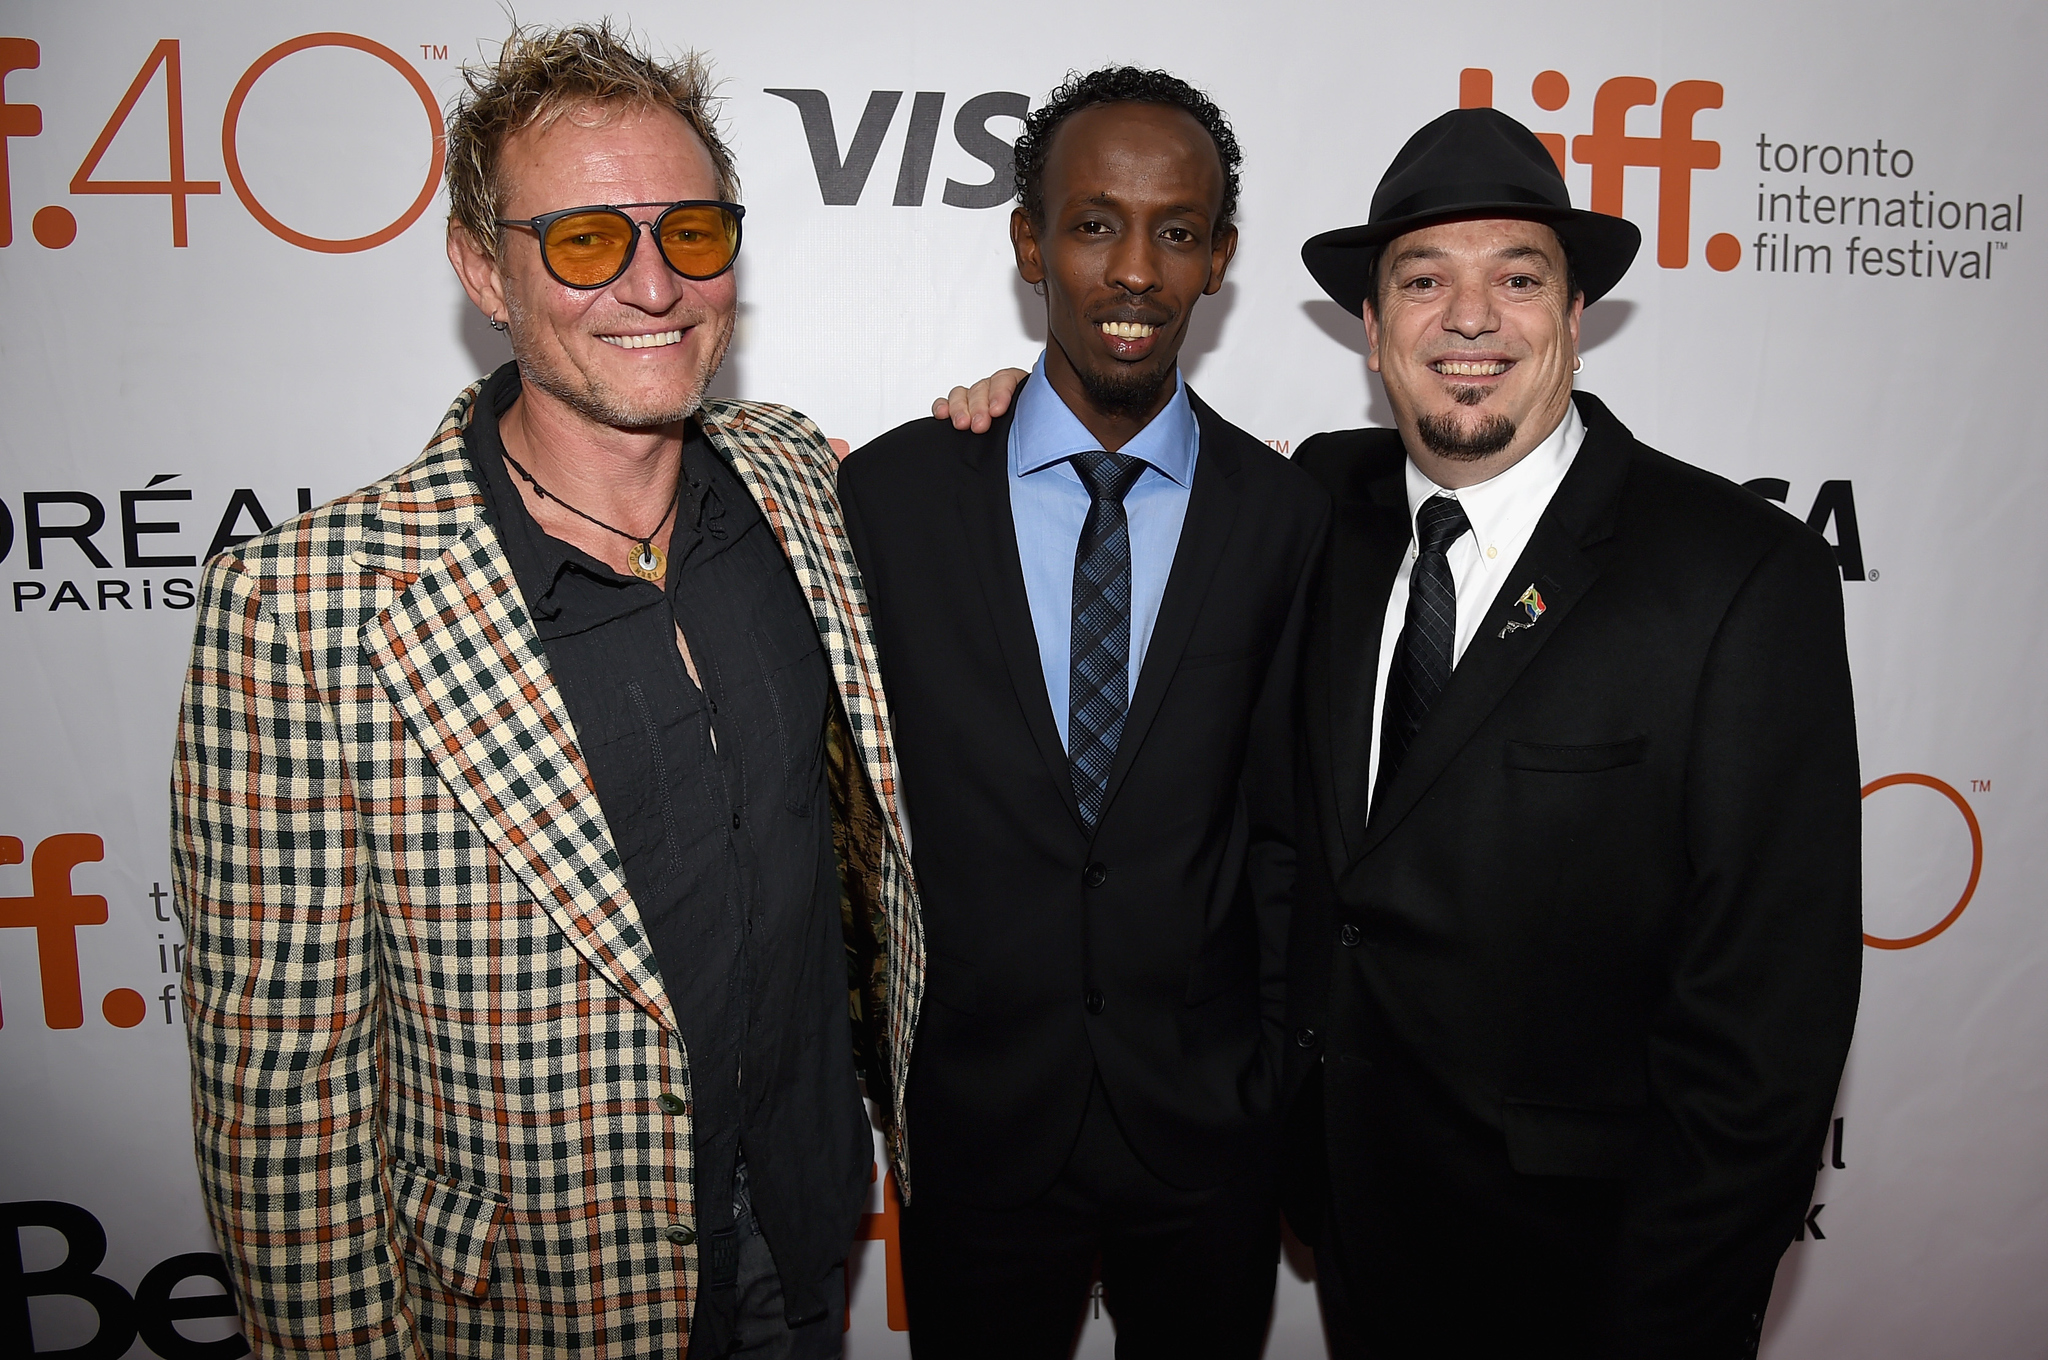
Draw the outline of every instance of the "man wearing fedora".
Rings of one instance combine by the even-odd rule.
[[[1330,490],[1336,508],[1304,662],[1299,861],[1288,976],[1292,1112],[1286,1205],[1292,1227],[1313,1245],[1332,1352],[1341,1356],[1737,1357],[1754,1354],[1778,1259],[1801,1227],[1854,1020],[1861,967],[1859,768],[1837,563],[1823,538],[1740,487],[1646,447],[1593,395],[1573,391],[1581,312],[1621,280],[1641,240],[1626,220],[1573,210],[1558,168],[1531,131],[1492,109],[1447,113],[1409,139],[1375,192],[1369,223],[1316,236],[1302,250],[1314,278],[1362,322],[1399,428],[1325,433],[1301,444],[1295,461]],[[964,425],[1006,405],[1007,374],[934,410]]]
[[[1853,1024],[1861,970],[1858,762],[1838,566],[1821,536],[1740,487],[1646,447],[1594,396],[1573,390],[1581,312],[1621,280],[1641,240],[1627,220],[1572,209],[1556,163],[1532,133],[1496,110],[1447,113],[1409,139],[1375,192],[1370,222],[1314,237],[1302,256],[1320,285],[1362,321],[1398,427],[1324,434],[1302,444],[1296,461],[1332,492],[1336,516],[1304,674],[1303,842],[1290,974],[1298,1095],[1289,1219],[1314,1245],[1332,1342],[1346,1355],[1753,1356],[1778,1259],[1801,1227]]]

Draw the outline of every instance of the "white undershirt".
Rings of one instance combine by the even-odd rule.
[[[1569,405],[1565,417],[1544,441],[1512,466],[1486,482],[1456,490],[1437,487],[1410,459],[1405,466],[1411,540],[1394,580],[1384,620],[1375,681],[1368,795],[1377,779],[1385,692],[1392,661],[1405,622],[1413,564],[1417,555],[1414,522],[1417,513],[1428,498],[1441,494],[1458,500],[1472,528],[1446,550],[1456,593],[1456,623],[1453,657],[1455,667],[1503,585],[1514,572],[1534,530],[1585,438],[1585,427],[1574,405]]]

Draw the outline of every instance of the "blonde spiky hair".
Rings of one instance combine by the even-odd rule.
[[[452,226],[459,226],[492,256],[498,252],[502,189],[497,173],[504,144],[511,135],[534,126],[545,127],[568,111],[592,105],[668,109],[679,115],[704,144],[714,166],[719,198],[737,202],[739,183],[733,157],[718,129],[709,63],[693,50],[670,64],[655,59],[605,22],[554,29],[516,26],[492,65],[466,65],[461,69],[467,86],[448,120],[446,172]]]

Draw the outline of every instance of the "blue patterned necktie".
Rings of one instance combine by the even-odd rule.
[[[1446,552],[1471,526],[1457,499],[1433,494],[1417,512],[1415,529],[1418,553],[1412,569],[1405,621],[1389,673],[1381,727],[1379,768],[1373,803],[1386,791],[1426,716],[1447,685],[1452,672],[1456,619],[1456,594]]]
[[[1076,455],[1072,461],[1092,499],[1076,549],[1071,622],[1068,743],[1072,784],[1085,824],[1092,831],[1098,821],[1129,702],[1132,565],[1127,514],[1122,502],[1147,465],[1139,459],[1100,450]]]

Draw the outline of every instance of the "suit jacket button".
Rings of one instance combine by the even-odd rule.
[[[1355,924],[1346,923],[1340,927],[1339,936],[1341,944],[1347,947],[1356,947],[1361,942],[1361,932]]]
[[[687,1111],[687,1104],[684,1098],[673,1092],[661,1092],[655,1101],[662,1111],[673,1116],[681,1116]]]
[[[1086,866],[1083,874],[1084,884],[1090,888],[1099,888],[1105,883],[1108,876],[1107,866],[1099,862],[1093,862]]]
[[[662,1232],[665,1238],[676,1245],[686,1247],[696,1242],[696,1234],[693,1229],[686,1225],[680,1224],[671,1224]]]
[[[1310,1028],[1301,1028],[1296,1031],[1294,1038],[1298,1048],[1309,1049],[1315,1047],[1317,1042],[1316,1032]]]
[[[1086,1010],[1092,1015],[1100,1015],[1106,1007],[1106,1000],[1100,991],[1095,989],[1089,989],[1085,995],[1084,1002]]]

